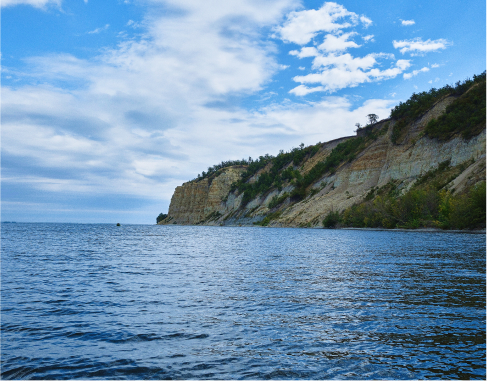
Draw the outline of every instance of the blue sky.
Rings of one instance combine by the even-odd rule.
[[[217,0],[2,0],[2,100],[2,221],[153,223],[160,212],[167,212],[173,189],[220,161],[288,151],[302,142],[307,145],[353,134],[355,123],[366,124],[366,114],[375,113],[382,119],[389,116],[390,108],[413,93],[441,87],[483,72],[486,66],[485,1],[425,1],[406,0],[377,1]]]

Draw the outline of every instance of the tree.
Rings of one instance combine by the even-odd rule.
[[[369,120],[369,124],[373,124],[377,123],[379,117],[377,116],[379,115],[373,114],[368,114],[367,117]]]
[[[160,213],[158,217],[156,218],[156,222],[158,223],[166,218],[167,218],[168,214],[166,214]]]
[[[356,123],[355,125],[357,128],[357,130],[361,129],[361,124],[360,123]]]

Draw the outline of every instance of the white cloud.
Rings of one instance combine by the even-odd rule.
[[[398,60],[390,69],[381,70],[374,68],[378,63],[376,59],[383,56],[379,54],[371,54],[361,58],[354,58],[349,54],[337,55],[331,54],[327,56],[320,56],[315,58],[313,64],[313,69],[321,68],[321,72],[313,73],[303,76],[297,76],[293,78],[294,81],[303,84],[319,84],[320,86],[313,88],[305,87],[301,85],[291,90],[291,93],[302,96],[315,91],[324,91],[333,92],[340,89],[348,87],[355,87],[363,83],[393,78],[400,74],[411,65],[408,60]],[[384,55],[388,58],[390,56]]]
[[[428,52],[435,52],[444,49],[452,43],[445,39],[443,39],[422,41],[422,38],[414,38],[416,39],[398,41],[394,40],[393,43],[394,48],[399,49],[402,54],[404,54],[408,52],[412,55],[423,55]]]
[[[367,35],[362,37],[365,42],[374,41],[374,35]]]
[[[372,20],[364,15],[359,16],[355,13],[349,11],[341,5],[331,2],[326,2],[320,9],[291,12],[283,26],[275,29],[277,35],[285,42],[293,42],[302,46],[299,50],[291,50],[288,54],[301,58],[313,57],[312,69],[316,72],[305,75],[297,75],[292,79],[300,84],[288,92],[294,95],[303,96],[317,91],[333,92],[344,88],[357,86],[363,83],[393,78],[400,74],[411,65],[408,60],[400,60],[387,69],[379,69],[380,63],[376,60],[380,58],[387,59],[395,59],[393,54],[379,53],[374,53],[361,57],[353,57],[350,53],[343,53],[351,48],[357,48],[362,47],[351,39],[359,34],[354,30],[344,33],[344,29],[354,27],[361,23],[366,28],[372,24]],[[373,41],[374,35],[361,36],[365,42]],[[318,34],[324,34],[322,43],[318,45],[316,41]],[[313,46],[303,46],[308,44],[314,37]],[[313,84],[317,86],[309,86]]]
[[[343,51],[349,48],[357,48],[361,46],[357,44],[353,41],[350,41],[349,38],[355,35],[355,31],[350,33],[346,33],[338,36],[331,34],[326,35],[322,44],[317,47],[322,51],[328,52]]]
[[[54,5],[59,7],[61,4],[62,0],[1,0],[1,7],[5,7],[19,5],[23,4],[28,5],[30,5],[37,8],[45,8],[45,7],[50,5]]]
[[[431,66],[432,68],[436,68],[440,67],[440,65],[435,63],[436,64],[432,64]]]
[[[368,27],[373,23],[371,19],[367,18],[365,15],[361,15],[360,18],[360,20],[363,24],[366,29]]]
[[[355,123],[362,121],[365,123],[367,114],[375,113],[381,118],[385,118],[389,116],[391,106],[396,102],[388,100],[371,99],[354,109],[350,101],[344,97],[337,97],[329,96],[318,102],[312,102],[304,104],[282,105],[274,105],[267,107],[264,111],[266,115],[277,123],[282,125],[293,126],[293,130],[305,137],[304,144],[313,144],[319,141],[328,141],[335,138],[354,135]],[[323,129],[323,121],[326,121],[326,125],[333,126],[333,129]]]
[[[300,58],[312,57],[320,55],[320,54],[316,48],[314,47],[302,47],[300,51],[294,50],[290,51],[289,53],[290,55],[294,55]]]
[[[322,86],[311,88],[308,87],[303,85],[299,85],[288,92],[297,96],[304,96],[310,93],[317,92],[325,91],[326,89]]]
[[[401,23],[403,26],[407,26],[414,25],[415,23],[415,21],[413,20],[402,20],[401,18]]]
[[[410,73],[405,73],[403,76],[404,79],[408,79],[412,78],[412,77],[417,75],[422,72],[428,72],[430,69],[427,67],[423,67],[423,68],[419,70],[415,70]]]
[[[358,24],[359,16],[353,12],[350,12],[343,6],[333,2],[325,2],[321,8],[317,10],[294,11],[289,14],[286,21],[283,26],[275,29],[278,36],[285,42],[292,42],[301,45],[305,45],[320,32],[335,32]],[[368,25],[371,21],[363,15],[360,20]]]
[[[39,173],[51,173],[42,181],[31,182],[29,186],[43,191],[76,192],[135,195],[156,200],[170,198],[175,186],[194,177],[208,166],[224,160],[258,155],[292,145],[300,137],[293,126],[276,124],[275,120],[259,113],[254,114],[240,109],[237,101],[239,96],[259,91],[283,67],[275,60],[274,46],[262,41],[261,31],[278,23],[285,11],[296,4],[291,0],[268,2],[264,13],[260,2],[237,0],[230,3],[223,1],[208,8],[208,2],[174,1],[174,5],[184,9],[177,17],[161,13],[155,7],[144,21],[145,30],[139,40],[126,40],[115,49],[106,49],[93,60],[83,60],[67,54],[48,55],[28,58],[26,72],[21,74],[24,81],[32,81],[35,85],[2,86],[2,155],[39,177]],[[4,167],[1,174],[8,178],[14,178],[15,167]]]
[[[94,30],[87,32],[87,34],[97,34],[108,29],[110,25],[108,24],[107,24],[103,27],[97,28]]]

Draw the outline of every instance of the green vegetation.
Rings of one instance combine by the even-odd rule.
[[[486,82],[485,79],[465,94],[448,106],[445,113],[438,118],[430,121],[425,130],[425,134],[432,138],[436,138],[440,140],[447,140],[451,138],[456,134],[460,133],[464,139],[468,139],[479,134],[485,128],[486,120]]]
[[[267,226],[271,221],[280,217],[281,213],[282,212],[277,211],[266,216],[262,221],[254,223],[254,225],[263,226]]]
[[[439,191],[433,187],[427,187],[423,189],[414,188],[399,198],[384,196],[378,196],[372,201],[352,206],[341,214],[335,224],[352,227],[412,228],[429,227],[438,227],[444,229],[464,229],[485,228],[485,201],[486,193],[485,182],[482,182],[468,192],[460,195],[455,195],[445,190]],[[323,222],[324,226],[331,227],[324,224],[328,217]]]
[[[305,158],[311,158],[318,152],[321,147],[321,142],[316,145],[305,147],[302,143],[299,148],[294,148],[289,152],[285,153],[281,150],[279,154],[275,157],[270,155],[260,156],[258,160],[250,162],[247,169],[243,174],[241,179],[232,185],[231,191],[238,190],[239,193],[243,193],[242,206],[244,206],[258,195],[266,193],[274,187],[281,191],[284,181],[293,179],[301,176],[300,172],[292,167],[301,164]],[[260,174],[256,182],[250,183],[247,181],[269,164],[269,170]],[[281,170],[285,167],[289,167],[284,170]]]
[[[335,228],[340,221],[340,216],[339,212],[336,212],[330,211],[326,216],[322,223],[324,228]]]
[[[354,205],[341,213],[330,212],[323,221],[323,226],[329,228],[338,226],[357,227],[406,228],[435,227],[446,229],[464,229],[485,228],[486,206],[486,186],[484,181],[462,194],[454,194],[444,187],[463,171],[469,163],[465,163],[452,168],[446,160],[435,169],[428,172],[418,179],[412,188],[401,196],[397,184],[392,181],[381,188],[373,188],[367,195],[362,203]]]
[[[156,221],[158,223],[166,218],[167,218],[168,214],[165,214],[161,213],[157,216]]]
[[[387,130],[371,131],[364,137],[353,137],[337,145],[326,159],[317,163],[304,175],[294,166],[299,166],[305,158],[311,158],[320,150],[321,143],[305,148],[303,143],[286,154],[282,150],[276,158],[269,155],[261,156],[257,161],[251,161],[241,179],[233,184],[230,191],[236,191],[243,193],[242,208],[259,195],[268,193],[272,188],[281,191],[284,183],[288,182],[295,187],[291,194],[273,199],[269,205],[271,209],[280,204],[288,197],[294,202],[305,199],[308,195],[307,188],[327,173],[334,173],[341,164],[352,161],[371,141],[375,140]],[[252,183],[248,182],[258,171],[268,166],[268,170],[261,173],[256,181]],[[319,190],[311,190],[313,195]]]
[[[204,222],[208,222],[211,221],[216,220],[222,216],[222,215],[219,211],[215,211],[206,216]]]
[[[326,158],[324,161],[319,162],[307,173],[303,176],[296,174],[295,177],[295,188],[291,194],[291,201],[299,201],[307,197],[307,187],[314,183],[327,173],[333,174],[342,163],[353,161],[359,153],[363,151],[370,142],[375,140],[386,130],[380,131],[372,131],[365,137],[353,137],[337,145]]]
[[[452,95],[459,96],[463,94],[475,84],[483,82],[483,100],[482,102],[481,90],[476,91],[476,95],[470,99],[460,103],[451,111],[452,115],[448,121],[449,127],[445,129],[436,125],[432,125],[427,133],[436,134],[436,137],[441,137],[445,139],[451,136],[449,130],[454,130],[453,126],[455,122],[462,119],[469,119],[468,123],[462,125],[470,131],[466,134],[474,133],[480,117],[483,108],[484,124],[485,122],[485,82],[486,74],[485,71],[479,75],[474,75],[474,79],[468,79],[462,82],[457,82],[454,87],[449,85],[439,89],[433,88],[427,92],[415,93],[405,102],[401,102],[391,110],[391,118],[396,120],[391,136],[391,141],[395,144],[399,144],[404,133],[405,128],[408,124],[417,119],[427,111],[441,98],[448,95]],[[480,110],[477,110],[475,119],[468,116],[471,108],[468,103],[472,101],[478,102],[476,107],[480,106]],[[469,126],[474,123],[473,127]]]
[[[252,160],[249,156],[249,159],[223,161],[219,164],[217,164],[211,167],[209,167],[207,172],[203,171],[202,173],[197,175],[197,178],[196,178],[191,181],[197,181],[210,177],[215,174],[220,170],[227,167],[239,165],[248,165]]]
[[[281,204],[290,196],[289,193],[285,192],[283,195],[279,196],[275,195],[270,202],[268,206],[270,210]]]

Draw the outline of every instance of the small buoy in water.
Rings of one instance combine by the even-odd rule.
[[[120,222],[119,224],[118,222],[116,226],[121,226]]]

